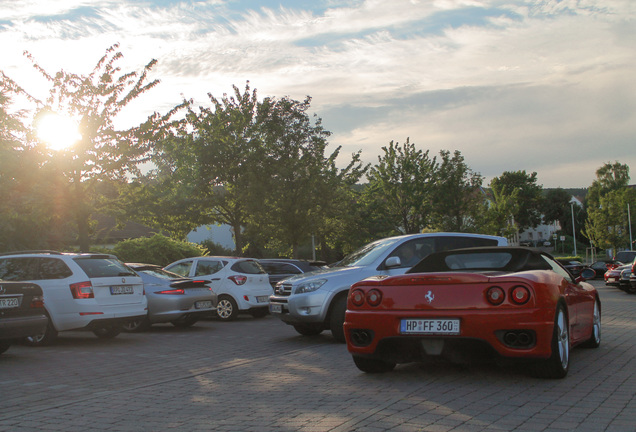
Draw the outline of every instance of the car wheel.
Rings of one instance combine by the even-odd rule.
[[[366,373],[383,373],[391,371],[396,367],[396,363],[377,359],[357,356],[353,355],[353,360],[358,369]]]
[[[11,344],[9,341],[4,341],[0,342],[0,354],[1,354],[7,351],[9,348]]]
[[[151,325],[149,319],[146,317],[138,319],[126,322],[122,327],[123,331],[131,333],[136,332],[141,332],[147,330]]]
[[[255,318],[262,318],[266,316],[269,312],[268,308],[258,308],[256,309],[252,309],[250,312],[251,316]]]
[[[54,327],[49,316],[46,328],[44,332],[40,334],[27,337],[24,340],[27,345],[32,346],[46,346],[51,344],[57,337],[58,333]]]
[[[194,325],[194,324],[200,320],[196,317],[191,316],[187,316],[178,320],[171,321],[171,325],[172,323],[175,327],[182,328],[188,328]]]
[[[340,343],[344,343],[346,342],[344,330],[343,326],[344,324],[346,307],[347,297],[345,296],[341,296],[335,300],[331,313],[329,320],[330,329],[333,336],[336,341]]]
[[[321,333],[323,329],[322,325],[310,324],[296,324],[292,327],[300,334],[304,336],[315,336]]]
[[[597,298],[594,305],[593,319],[592,326],[592,334],[589,340],[588,340],[581,346],[588,348],[597,348],[600,346],[601,338],[601,315],[600,304]]]
[[[550,358],[538,363],[535,370],[537,376],[544,378],[563,378],[567,375],[569,368],[570,347],[569,328],[568,320],[563,306],[559,304],[556,311],[554,327],[551,346],[552,353]]]
[[[224,321],[229,321],[233,320],[237,317],[238,313],[238,307],[236,301],[231,297],[227,296],[219,297],[217,308],[217,314],[220,319]]]
[[[113,338],[119,335],[122,330],[121,326],[116,326],[105,326],[96,328],[92,331],[98,338],[103,339],[108,339]]]

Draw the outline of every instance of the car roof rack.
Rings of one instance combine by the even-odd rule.
[[[45,254],[58,255],[62,255],[62,252],[51,250],[25,250],[21,251],[17,251],[13,252],[1,253],[0,256],[15,255],[37,254]]]

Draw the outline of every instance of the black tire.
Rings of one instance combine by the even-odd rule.
[[[392,371],[395,367],[396,363],[373,358],[361,357],[353,355],[353,360],[357,368],[362,371],[366,373],[383,373]]]
[[[199,321],[198,317],[188,316],[185,317],[178,320],[171,321],[171,324],[176,327],[181,328],[188,328],[192,326],[197,322]]]
[[[316,324],[296,324],[292,327],[300,334],[304,336],[315,336],[320,334],[323,330],[322,325]]]
[[[110,325],[108,326],[98,327],[93,329],[93,333],[100,339],[110,339],[115,337],[120,334],[122,330],[121,326]]]
[[[601,341],[601,312],[600,303],[597,298],[594,305],[593,322],[592,324],[593,328],[591,337],[584,343],[580,346],[587,348],[599,348]]]
[[[10,341],[1,341],[0,344],[0,354],[1,354],[7,351],[9,348],[11,344]]]
[[[57,339],[58,333],[54,327],[49,316],[46,328],[44,332],[40,334],[27,337],[24,340],[25,344],[31,346],[47,346],[53,343]]]
[[[552,353],[549,359],[538,362],[535,366],[535,375],[542,378],[558,379],[563,378],[567,375],[569,368],[570,346],[569,324],[566,312],[564,306],[560,304],[556,308],[554,328],[551,345],[552,349]]]
[[[224,321],[230,321],[235,320],[238,314],[238,306],[236,302],[232,297],[224,295],[224,296],[219,297],[218,301],[217,310],[217,314],[218,318]]]
[[[264,308],[259,308],[250,310],[250,315],[255,318],[262,318],[268,315],[269,311],[267,307],[262,307]]]
[[[145,331],[149,329],[151,325],[149,319],[146,317],[130,321],[122,325],[122,330],[125,332],[132,333],[141,332]]]
[[[346,343],[344,328],[345,315],[347,303],[347,296],[342,296],[335,299],[332,308],[329,320],[330,329],[333,336],[336,341],[340,343]]]

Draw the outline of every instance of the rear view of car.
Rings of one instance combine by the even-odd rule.
[[[235,319],[239,313],[246,312],[255,317],[264,317],[268,312],[268,305],[269,297],[273,292],[267,273],[256,260],[247,258],[223,257],[196,257],[180,260],[168,265],[164,269],[182,276],[187,277],[206,280],[218,297],[217,316],[222,320],[229,321]]]
[[[197,280],[188,278],[163,270],[160,266],[148,264],[126,264],[131,268],[141,277],[144,283],[145,294],[148,301],[148,314],[143,319],[132,321],[124,326],[124,331],[141,331],[153,324],[169,322],[178,327],[190,327],[201,319],[216,314],[217,296],[202,278]]]
[[[42,291],[39,286],[31,283],[11,282],[0,281],[0,354],[6,351],[13,342],[24,338],[39,334],[45,331],[48,320],[44,312],[44,305]]]
[[[274,289],[277,283],[289,277],[326,268],[326,263],[322,261],[311,261],[291,259],[260,259],[259,262],[268,274],[270,283]]]
[[[27,339],[31,345],[41,345],[49,343],[57,337],[58,332],[72,330],[89,330],[102,339],[114,337],[121,332],[121,326],[128,321],[145,317],[147,310],[147,303],[141,278],[133,271],[112,255],[96,254],[70,254],[48,251],[16,253],[0,256],[0,278],[7,280],[31,282],[38,284],[42,288],[45,308],[48,319],[46,330],[42,333]]]

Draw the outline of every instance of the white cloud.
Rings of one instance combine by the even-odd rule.
[[[325,119],[324,127],[335,132],[331,143],[344,146],[343,157],[361,148],[366,161],[375,162],[382,146],[393,140],[403,142],[407,137],[435,153],[440,149],[460,149],[473,169],[489,177],[520,168],[537,172],[544,186],[589,186],[597,168],[610,159],[636,166],[635,156],[628,141],[636,135],[633,72],[636,68],[636,2],[625,0],[599,2],[590,0],[546,1],[498,0],[374,1],[328,2],[324,10],[298,10],[290,0],[282,6],[242,11],[235,8],[241,2],[176,2],[166,6],[138,2],[100,1],[49,2],[32,0],[19,3],[0,1],[0,42],[4,46],[3,71],[32,83],[22,51],[28,49],[47,70],[67,69],[86,74],[109,45],[120,41],[125,70],[138,70],[152,58],[160,59],[154,73],[163,83],[134,104],[142,117],[154,110],[164,111],[181,100],[182,95],[206,105],[208,91],[218,96],[231,90],[232,84],[242,88],[248,79],[261,96],[313,97],[312,109]]]

